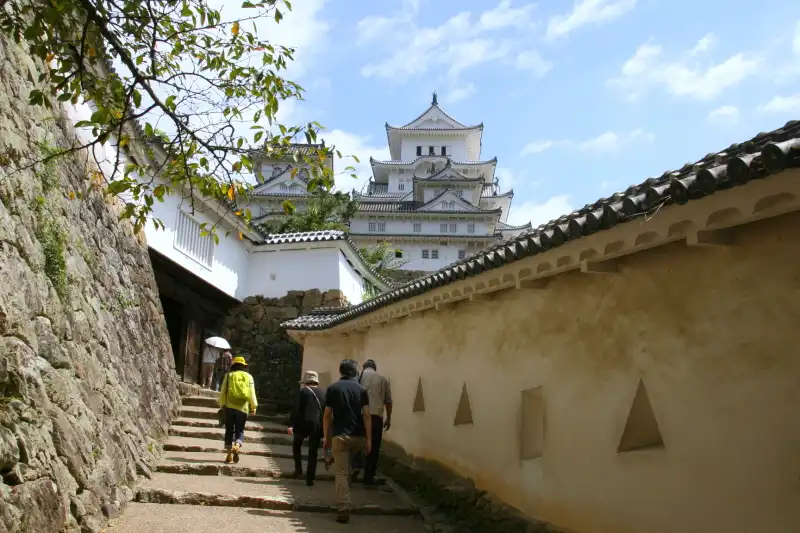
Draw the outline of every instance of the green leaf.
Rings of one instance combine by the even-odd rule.
[[[134,104],[137,108],[141,106],[141,93],[137,90],[134,89],[132,93],[132,97]]]

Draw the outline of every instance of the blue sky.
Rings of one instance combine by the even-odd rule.
[[[800,2],[787,0],[701,0],[550,0],[533,3],[517,0],[293,0],[293,12],[266,37],[298,48],[297,58],[288,75],[308,89],[305,101],[284,103],[280,115],[288,123],[317,119],[329,129],[324,137],[344,152],[360,156],[358,184],[369,178],[368,157],[388,158],[384,122],[403,125],[430,105],[431,92],[437,89],[442,107],[463,123],[484,123],[483,157],[497,156],[501,186],[515,188],[510,221],[542,223],[599,198],[687,163],[800,117]],[[350,177],[342,177],[338,186],[348,189],[359,185]]]

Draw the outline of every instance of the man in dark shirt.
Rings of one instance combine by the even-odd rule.
[[[316,371],[306,371],[301,382],[302,387],[298,393],[295,408],[291,415],[288,433],[294,436],[293,443],[293,456],[295,464],[294,478],[302,477],[302,446],[304,439],[309,438],[308,459],[306,471],[306,482],[307,486],[313,486],[315,477],[319,445],[323,435],[322,430],[323,405],[325,405],[325,392],[319,389],[319,379]]]
[[[335,482],[338,508],[337,523],[348,523],[351,506],[349,479],[351,457],[357,453],[362,452],[369,453],[372,445],[371,417],[368,409],[369,401],[367,391],[357,382],[358,370],[358,362],[348,359],[341,361],[339,369],[341,379],[327,388],[325,399],[325,407],[323,421],[325,454],[332,450],[335,472]]]

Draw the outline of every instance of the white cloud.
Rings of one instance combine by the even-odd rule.
[[[334,169],[336,173],[336,189],[348,192],[353,189],[362,191],[372,175],[371,167],[369,161],[370,157],[380,160],[390,160],[389,148],[383,143],[373,143],[371,136],[362,136],[336,129],[328,132],[324,132],[321,136],[328,146],[333,146],[342,153],[343,159],[334,159]],[[353,166],[358,179],[354,179],[350,176],[351,172],[345,171],[347,166]],[[354,155],[360,160],[357,164],[350,156]]]
[[[796,115],[800,115],[800,93],[786,96],[776,96],[767,103],[759,107],[763,111],[773,113],[778,113],[796,116]]]
[[[619,133],[612,131],[608,131],[601,134],[594,138],[578,142],[571,140],[545,140],[533,141],[524,146],[520,155],[528,155],[540,153],[558,147],[576,147],[580,150],[599,154],[615,152],[631,144],[638,142],[648,143],[653,141],[655,137],[653,134],[638,128],[626,133]]]
[[[529,27],[534,25],[530,15],[535,8],[534,4],[524,5],[520,7],[512,8],[510,0],[502,0],[496,8],[482,13],[479,18],[478,25],[480,29],[489,30],[496,30],[511,27]]]
[[[560,195],[549,198],[545,203],[537,203],[533,201],[525,201],[520,205],[516,205],[512,204],[509,214],[508,223],[512,225],[522,225],[530,221],[534,227],[558,218],[573,211],[572,204],[569,195]]]
[[[358,38],[357,43],[362,44],[378,39],[387,35],[393,35],[395,31],[399,31],[405,26],[411,25],[413,19],[419,11],[419,0],[403,0],[400,12],[394,16],[387,17],[383,16],[373,15],[368,16],[358,22],[357,27]]]
[[[710,111],[707,118],[709,122],[718,124],[727,125],[738,123],[740,116],[740,110],[735,106],[729,105],[725,105]]]
[[[546,75],[553,67],[552,63],[544,60],[536,50],[530,49],[518,53],[516,59],[516,66],[518,70],[530,70],[535,76],[540,78]]]
[[[565,37],[574,31],[584,26],[591,25],[597,26],[617,18],[632,10],[636,6],[637,0],[575,0],[572,11],[566,14],[554,16],[549,19],[546,32],[547,39],[552,40]]]
[[[459,12],[437,26],[419,26],[416,21],[416,10],[407,9],[392,17],[370,16],[363,19],[358,23],[359,43],[364,44],[368,42],[374,47],[385,49],[387,55],[379,60],[367,63],[361,69],[361,76],[381,78],[400,83],[432,71],[446,71],[455,88],[460,74],[477,66],[493,62],[500,62],[521,69],[529,69],[544,75],[550,67],[545,61],[530,54],[516,60],[524,45],[525,32],[533,26],[531,15],[534,4],[512,6],[511,0],[502,0],[495,8],[479,13],[475,18],[470,11]]]
[[[701,64],[692,58],[694,50],[708,46],[707,35],[699,41],[684,57],[671,60],[663,58],[663,48],[650,42],[641,45],[630,59],[623,64],[621,75],[608,81],[610,86],[621,89],[632,99],[638,98],[651,87],[662,87],[675,96],[691,97],[699,100],[710,101],[727,89],[738,85],[757,72],[759,65],[758,61],[741,53],[733,55],[719,63],[709,65]]]
[[[698,41],[690,53],[693,56],[701,54],[711,49],[716,42],[715,36],[711,32]]]
[[[559,141],[554,141],[546,140],[544,141],[533,141],[525,145],[521,151],[520,155],[529,155],[543,152],[549,150],[561,142]]]
[[[592,139],[579,143],[579,148],[585,151],[597,153],[606,153],[615,152],[635,142],[652,142],[654,139],[654,134],[646,132],[641,129],[636,129],[628,133],[622,135],[612,131],[605,132]]]
[[[538,185],[538,182],[530,181],[526,172],[518,172],[506,167],[497,167],[494,175],[498,178],[501,191],[506,191],[518,186],[524,182],[528,187]]]
[[[459,101],[463,100],[469,97],[475,93],[475,84],[470,82],[464,85],[459,86],[447,92],[443,98],[443,102],[448,103],[455,103]]]
[[[280,9],[284,17],[279,24],[270,18],[257,20],[257,30],[259,38],[268,40],[272,44],[295,48],[294,61],[289,62],[286,71],[281,74],[291,80],[295,81],[311,69],[311,64],[319,53],[324,51],[327,43],[330,25],[322,19],[321,13],[328,0],[305,0],[292,3],[292,10]],[[220,0],[211,0],[211,6],[221,9],[223,20],[228,20],[252,16],[252,10],[240,7],[241,3],[237,4]]]
[[[795,55],[800,56],[800,21],[798,21],[796,25],[792,44],[793,50]]]

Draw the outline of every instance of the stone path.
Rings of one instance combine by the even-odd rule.
[[[224,465],[223,432],[216,424],[216,398],[205,396],[184,397],[179,419],[174,420],[168,440],[163,444],[164,454],[156,472],[138,488],[135,501],[127,507],[122,516],[112,521],[106,533],[217,533],[230,530],[239,533],[319,533],[351,531],[355,533],[423,533],[427,530],[418,509],[388,486],[368,490],[357,484],[352,487],[353,513],[350,524],[336,524],[335,519],[335,492],[332,472],[327,472],[322,464],[318,468],[315,487],[307,487],[303,480],[292,480],[291,438],[286,434],[285,417],[279,414],[261,414],[249,419],[245,433],[246,441],[238,464]]]

